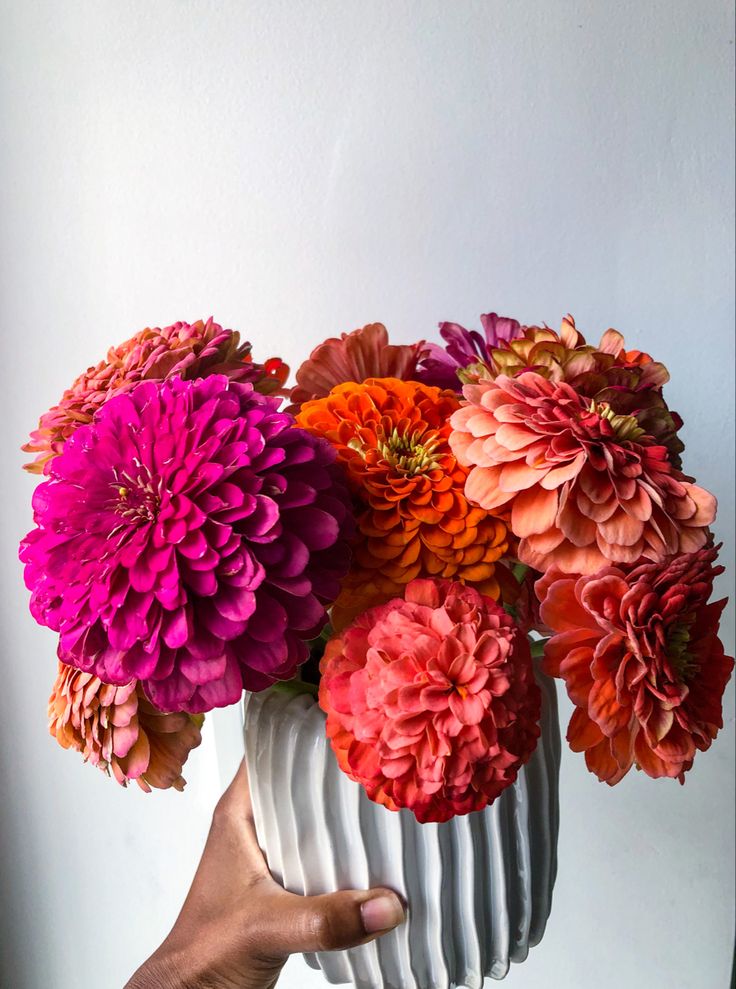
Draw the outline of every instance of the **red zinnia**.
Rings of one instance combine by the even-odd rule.
[[[722,725],[721,697],[734,665],[718,637],[719,618],[727,601],[708,603],[714,579],[724,568],[713,566],[717,551],[711,547],[677,556],[661,564],[644,563],[627,572],[611,566],[591,576],[569,576],[553,568],[537,584],[542,618],[556,633],[545,646],[544,671],[562,678],[576,707],[566,736],[573,751],[585,751],[587,767],[602,780],[615,785],[635,764],[651,777],[672,777],[684,782],[684,773],[691,768],[696,750],[706,751]]]

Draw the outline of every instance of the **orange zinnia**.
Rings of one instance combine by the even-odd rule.
[[[450,417],[460,406],[455,393],[397,378],[371,378],[362,383],[347,382],[333,388],[328,396],[305,403],[297,417],[298,425],[328,440],[337,451],[357,503],[358,534],[354,548],[354,563],[331,615],[334,627],[340,628],[365,609],[402,593],[404,585],[419,576],[460,580],[495,598],[499,591],[493,566],[507,549],[507,531],[504,522],[469,502],[464,493],[468,470],[459,464],[449,447]]]

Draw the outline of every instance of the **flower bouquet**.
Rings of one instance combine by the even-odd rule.
[[[34,527],[20,545],[34,618],[58,633],[58,674],[49,703],[50,733],[124,785],[182,789],[186,757],[199,744],[205,712],[240,702],[246,690],[245,735],[258,831],[272,870],[295,892],[317,892],[340,885],[392,884],[410,903],[410,922],[375,944],[315,959],[329,979],[364,986],[481,986],[484,973],[499,978],[541,937],[549,910],[556,863],[558,736],[553,676],[563,680],[574,707],[566,738],[597,778],[613,786],[635,767],[651,777],[684,780],[698,750],[707,750],[722,724],[721,696],[734,666],[717,636],[724,601],[711,602],[717,552],[710,530],[717,502],[682,471],[681,419],[665,402],[666,368],[610,330],[590,345],[567,316],[559,332],[491,314],[481,316],[482,332],[440,323],[442,342],[394,346],[380,323],[320,343],[287,387],[288,368],[276,357],[259,364],[237,334],[210,321],[143,330],[79,377],[29,438],[30,471],[44,475],[33,496]]]

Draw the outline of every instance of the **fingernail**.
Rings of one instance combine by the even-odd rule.
[[[383,894],[363,902],[361,911],[364,928],[367,934],[373,934],[382,931],[387,931],[402,923],[405,918],[403,906],[395,894]]]

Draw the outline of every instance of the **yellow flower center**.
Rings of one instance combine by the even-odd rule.
[[[436,466],[439,460],[437,449],[442,439],[437,435],[430,435],[423,440],[420,433],[401,436],[395,428],[389,436],[379,434],[377,438],[377,449],[382,459],[389,463],[398,470],[412,475],[430,470]]]
[[[115,495],[112,506],[113,510],[126,519],[146,522],[155,520],[160,504],[160,497],[154,485],[153,479],[148,469],[141,465],[139,476],[133,477],[128,472],[120,474],[115,469],[114,474],[115,479],[112,485]]]
[[[631,415],[624,415],[616,414],[608,402],[597,403],[592,399],[589,408],[590,412],[596,414],[610,423],[617,437],[622,440],[635,440],[644,434],[645,430],[640,427],[635,417]]]

